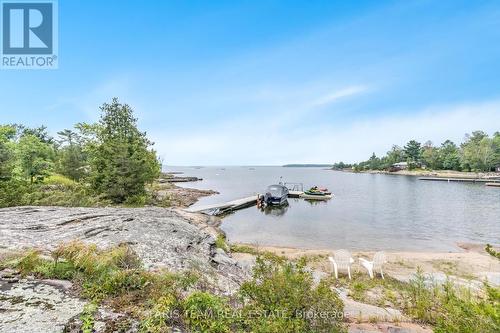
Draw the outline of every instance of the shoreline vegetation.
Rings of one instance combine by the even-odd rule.
[[[349,330],[377,332],[400,329],[410,332],[498,332],[500,327],[500,263],[497,246],[461,244],[462,252],[448,253],[390,252],[386,279],[372,279],[361,269],[355,272],[352,280],[332,278],[328,257],[332,250],[307,250],[228,243],[219,227],[220,219],[201,214],[187,213],[181,209],[214,192],[178,187],[171,180],[178,175],[161,173],[161,163],[145,133],[139,130],[131,108],[114,100],[109,104],[102,104],[100,121],[93,124],[76,124],[75,129],[58,132],[59,139],[51,138],[45,127],[29,128],[22,125],[0,125],[0,209],[0,223],[1,233],[0,266],[0,299],[6,311],[0,312],[0,323],[14,332],[41,331],[57,327],[63,332],[170,332],[174,329],[189,332],[345,332]],[[475,133],[459,149],[467,156],[468,143],[477,141],[480,147],[497,147],[498,133],[492,138]],[[395,174],[420,172],[421,162],[415,158],[415,167]],[[372,258],[374,252],[355,252],[354,257]],[[16,313],[17,319],[25,322],[24,327],[7,313]],[[371,172],[368,168],[356,171]]]
[[[334,163],[331,169],[348,171],[425,176],[436,176],[451,177],[479,178],[499,175],[500,169],[500,132],[496,132],[491,136],[482,131],[475,131],[470,134],[465,134],[463,141],[459,146],[450,140],[446,140],[438,146],[429,141],[422,144],[415,140],[411,140],[402,147],[395,145],[383,156],[379,158],[374,152],[368,160],[352,164],[341,162]]]

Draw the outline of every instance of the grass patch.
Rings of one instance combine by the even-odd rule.
[[[47,185],[60,185],[69,187],[70,186],[76,186],[77,184],[78,183],[71,179],[59,174],[53,174],[43,179],[43,183]]]
[[[254,255],[258,255],[262,253],[257,249],[254,247],[246,245],[234,244],[230,244],[230,251],[236,253],[245,253]]]
[[[221,249],[225,251],[225,252],[229,252],[230,250],[230,248],[228,244],[227,243],[225,235],[221,234],[218,234],[216,238],[216,244],[215,242],[216,247]]]

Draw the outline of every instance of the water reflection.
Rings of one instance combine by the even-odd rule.
[[[322,200],[306,199],[302,199],[311,206],[315,206],[326,205],[328,204],[328,201],[326,200]]]
[[[265,214],[263,215],[278,216],[283,216],[287,211],[289,207],[289,204],[287,199],[283,204],[278,206],[268,205],[264,208],[264,207],[259,210]]]
[[[172,168],[167,171],[185,172],[186,176],[198,176],[204,181],[193,183],[178,183],[182,186],[217,190],[220,194],[202,198],[196,205],[205,205],[224,202],[255,195],[262,192],[268,185],[273,184],[282,176],[285,182],[302,182],[305,188],[315,185],[331,189],[335,197],[327,201],[308,201],[301,199],[288,199],[289,206],[271,208],[261,211],[255,207],[240,210],[225,217],[221,227],[226,233],[230,241],[245,243],[312,248],[341,248],[373,250],[439,250],[445,251],[457,249],[457,242],[500,244],[500,190],[479,184],[431,182],[419,181],[417,177],[410,177],[372,174],[356,174],[313,168],[253,167],[226,167],[222,172],[218,166],[198,169],[186,168]]]

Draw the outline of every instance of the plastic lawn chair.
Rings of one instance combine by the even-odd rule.
[[[350,252],[346,250],[339,250],[334,252],[334,257],[328,257],[329,260],[332,264],[334,273],[336,278],[338,279],[338,271],[341,270],[347,270],[348,276],[350,280],[351,278],[351,266],[354,262],[354,260],[351,256]]]
[[[361,265],[367,269],[369,275],[373,280],[374,276],[374,271],[379,271],[381,275],[382,279],[384,279],[383,270],[383,265],[387,262],[385,253],[383,252],[376,252],[374,255],[373,261],[369,261],[363,258],[359,258],[359,261]]]

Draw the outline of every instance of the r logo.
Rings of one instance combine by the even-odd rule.
[[[53,53],[53,25],[54,21],[53,14],[53,4],[49,2],[39,3],[41,2],[4,2],[2,5],[2,24],[3,54],[20,55],[44,55]]]

